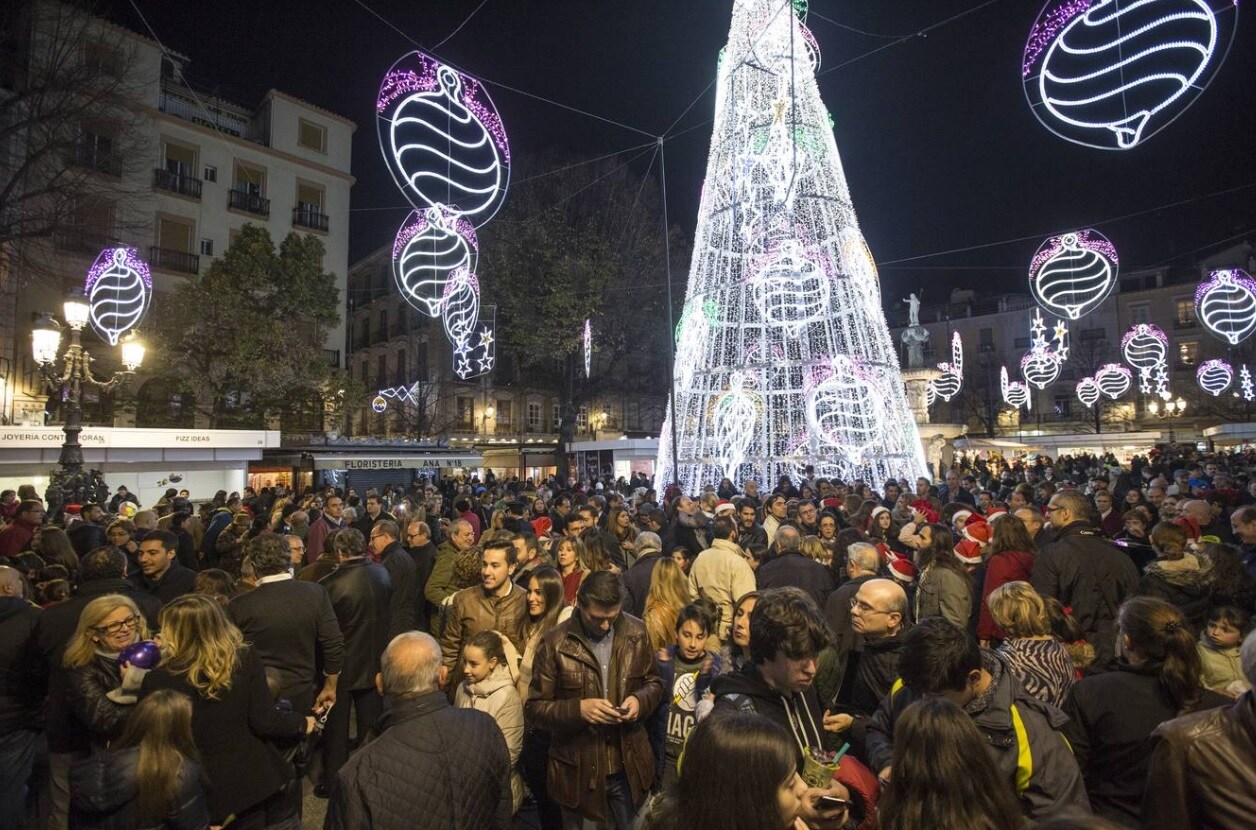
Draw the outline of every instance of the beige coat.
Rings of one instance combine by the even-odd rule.
[[[515,662],[514,649],[507,646],[507,665],[499,665],[482,683],[470,683],[464,680],[457,688],[455,706],[484,712],[492,717],[502,732],[510,757],[511,775],[512,812],[517,813],[521,805],[524,792],[523,783],[517,765],[524,738],[524,722],[522,702],[515,687],[515,676],[509,665]]]
[[[719,612],[718,638],[721,643],[729,640],[735,601],[743,595],[757,589],[755,575],[742,550],[733,540],[715,539],[711,548],[701,552],[690,569],[689,582],[691,593],[696,596],[704,595],[717,605]],[[717,648],[712,644],[708,644],[708,648]]]
[[[1202,683],[1207,688],[1234,697],[1251,688],[1243,673],[1240,661],[1240,650],[1238,646],[1226,649],[1217,649],[1211,646],[1202,635],[1197,647],[1202,665]]]

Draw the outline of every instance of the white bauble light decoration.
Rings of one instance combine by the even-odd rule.
[[[1091,408],[1098,401],[1101,396],[1101,391],[1099,386],[1095,379],[1087,377],[1077,383],[1076,388],[1076,394],[1078,398],[1087,408]]]
[[[88,271],[84,287],[89,307],[89,322],[98,335],[112,346],[117,344],[122,335],[140,322],[148,308],[152,291],[151,275],[148,265],[140,259],[136,249],[118,247],[102,249]]]
[[[712,436],[716,442],[715,452],[721,458],[726,476],[735,480],[739,468],[743,462],[758,429],[763,407],[761,397],[745,389],[746,378],[741,372],[735,372],[729,379],[729,390],[717,398],[712,411],[713,429]]]
[[[807,324],[821,320],[829,310],[831,290],[830,277],[818,261],[807,253],[795,238],[782,241],[771,249],[750,280],[751,295],[766,324],[784,327],[790,337],[796,337]]]
[[[1043,350],[1032,350],[1023,356],[1020,364],[1021,372],[1026,381],[1038,389],[1043,389],[1058,379],[1061,372],[1061,362],[1054,353]]]
[[[1035,300],[1046,310],[1075,320],[1097,308],[1109,295],[1116,283],[1118,268],[1118,258],[1115,248],[1107,238],[1092,228],[1050,238],[1043,242],[1032,260],[1029,275],[1030,290]]]
[[[393,248],[393,273],[396,284],[403,298],[419,311],[431,317],[439,316],[446,287],[453,273],[460,270],[475,273],[478,257],[478,246],[474,229],[464,220],[442,214],[440,210],[433,208],[423,212],[413,211],[398,232]]]
[[[1213,359],[1204,362],[1198,368],[1196,373],[1198,385],[1205,391],[1214,396],[1218,396],[1231,386],[1234,375],[1232,366],[1224,360],[1218,359]]]
[[[837,355],[831,359],[829,375],[811,387],[805,395],[806,417],[811,431],[824,442],[835,447],[849,458],[858,458],[881,437],[883,430],[884,408],[881,397],[865,371],[846,355]]]
[[[952,360],[948,362],[943,362],[936,364],[941,374],[929,383],[930,387],[936,396],[948,402],[959,392],[962,386],[963,354],[962,340],[958,331],[952,334]]]
[[[386,74],[377,99],[377,124],[382,152],[395,180],[409,201],[422,210],[433,206],[465,218],[477,228],[492,218],[505,196],[509,177],[510,151],[500,117],[482,83],[417,50],[402,57]]]
[[[448,339],[457,347],[467,342],[478,321],[479,307],[479,285],[475,275],[465,271],[459,271],[453,275],[446,287],[442,303],[442,323]]]
[[[1029,387],[1023,382],[1010,380],[1008,371],[1006,366],[1002,366],[1000,374],[1001,388],[1003,400],[1010,406],[1017,408],[1024,406],[1027,410],[1032,408],[1032,402]]]
[[[1115,400],[1128,391],[1132,384],[1132,374],[1129,369],[1119,363],[1110,363],[1102,366],[1095,372],[1094,379],[1100,391],[1109,398]]]
[[[1101,149],[1129,150],[1160,130],[1185,110],[1210,82],[1223,61],[1233,37],[1237,15],[1237,0],[1051,0],[1039,15],[1026,44],[1022,68],[1025,92],[1035,116],[1048,130],[1069,141]]]
[[[1167,337],[1163,330],[1153,324],[1139,323],[1132,327],[1122,339],[1122,348],[1125,359],[1130,365],[1144,373],[1153,371],[1165,363],[1167,356]]]
[[[1240,269],[1216,270],[1197,287],[1195,303],[1197,317],[1209,330],[1232,345],[1236,345],[1256,331],[1256,282],[1247,272]]]

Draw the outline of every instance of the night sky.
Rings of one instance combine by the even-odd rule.
[[[836,122],[835,134],[863,230],[880,265],[887,300],[924,285],[928,304],[953,286],[1022,291],[1029,259],[1043,236],[1093,224],[1115,242],[1124,268],[1189,263],[1194,255],[1236,240],[1256,238],[1256,23],[1245,9],[1230,55],[1211,86],[1177,121],[1131,152],[1108,152],[1071,145],[1043,128],[1030,112],[1021,85],[1019,61],[1040,0],[859,0],[812,0],[809,24],[823,50],[820,91]],[[487,0],[461,31],[441,47],[438,54],[472,74],[617,121],[641,132],[595,120],[489,83],[505,122],[517,165],[529,156],[555,150],[589,158],[650,143],[680,120],[665,143],[670,219],[692,234],[710,137],[711,89],[681,118],[682,111],[713,81],[717,53],[726,40],[732,0]],[[372,106],[380,78],[412,42],[352,0],[186,0],[178,3],[136,0],[165,46],[192,57],[189,78],[228,99],[252,106],[272,86],[355,120],[352,259],[389,241],[408,210],[379,156]],[[419,44],[433,47],[463,22],[482,0],[363,0],[368,6]],[[144,32],[129,3],[113,1],[114,18]],[[972,13],[900,43],[895,40],[974,8]],[[652,153],[618,155],[643,174]],[[1028,236],[1025,240],[944,256],[928,255]]]

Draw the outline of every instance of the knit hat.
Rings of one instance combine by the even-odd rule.
[[[906,557],[898,557],[891,560],[888,565],[888,569],[892,577],[896,580],[904,584],[911,584],[915,582],[916,578],[916,568],[912,561]]]
[[[982,550],[981,545],[976,542],[969,539],[963,539],[955,546],[954,551],[955,556],[963,563],[971,565],[979,565],[982,561]]]
[[[962,530],[962,534],[965,539],[976,542],[983,545],[989,542],[992,537],[992,529],[987,521],[978,514],[973,514],[967,520]]]

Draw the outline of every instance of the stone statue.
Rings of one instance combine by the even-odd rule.
[[[911,293],[907,299],[900,301],[909,305],[909,324],[912,328],[920,326],[919,316],[920,306],[920,300],[916,293]]]
[[[907,349],[907,369],[919,369],[924,367],[924,345],[929,342],[930,336],[928,330],[918,325],[902,330],[901,339]]]

